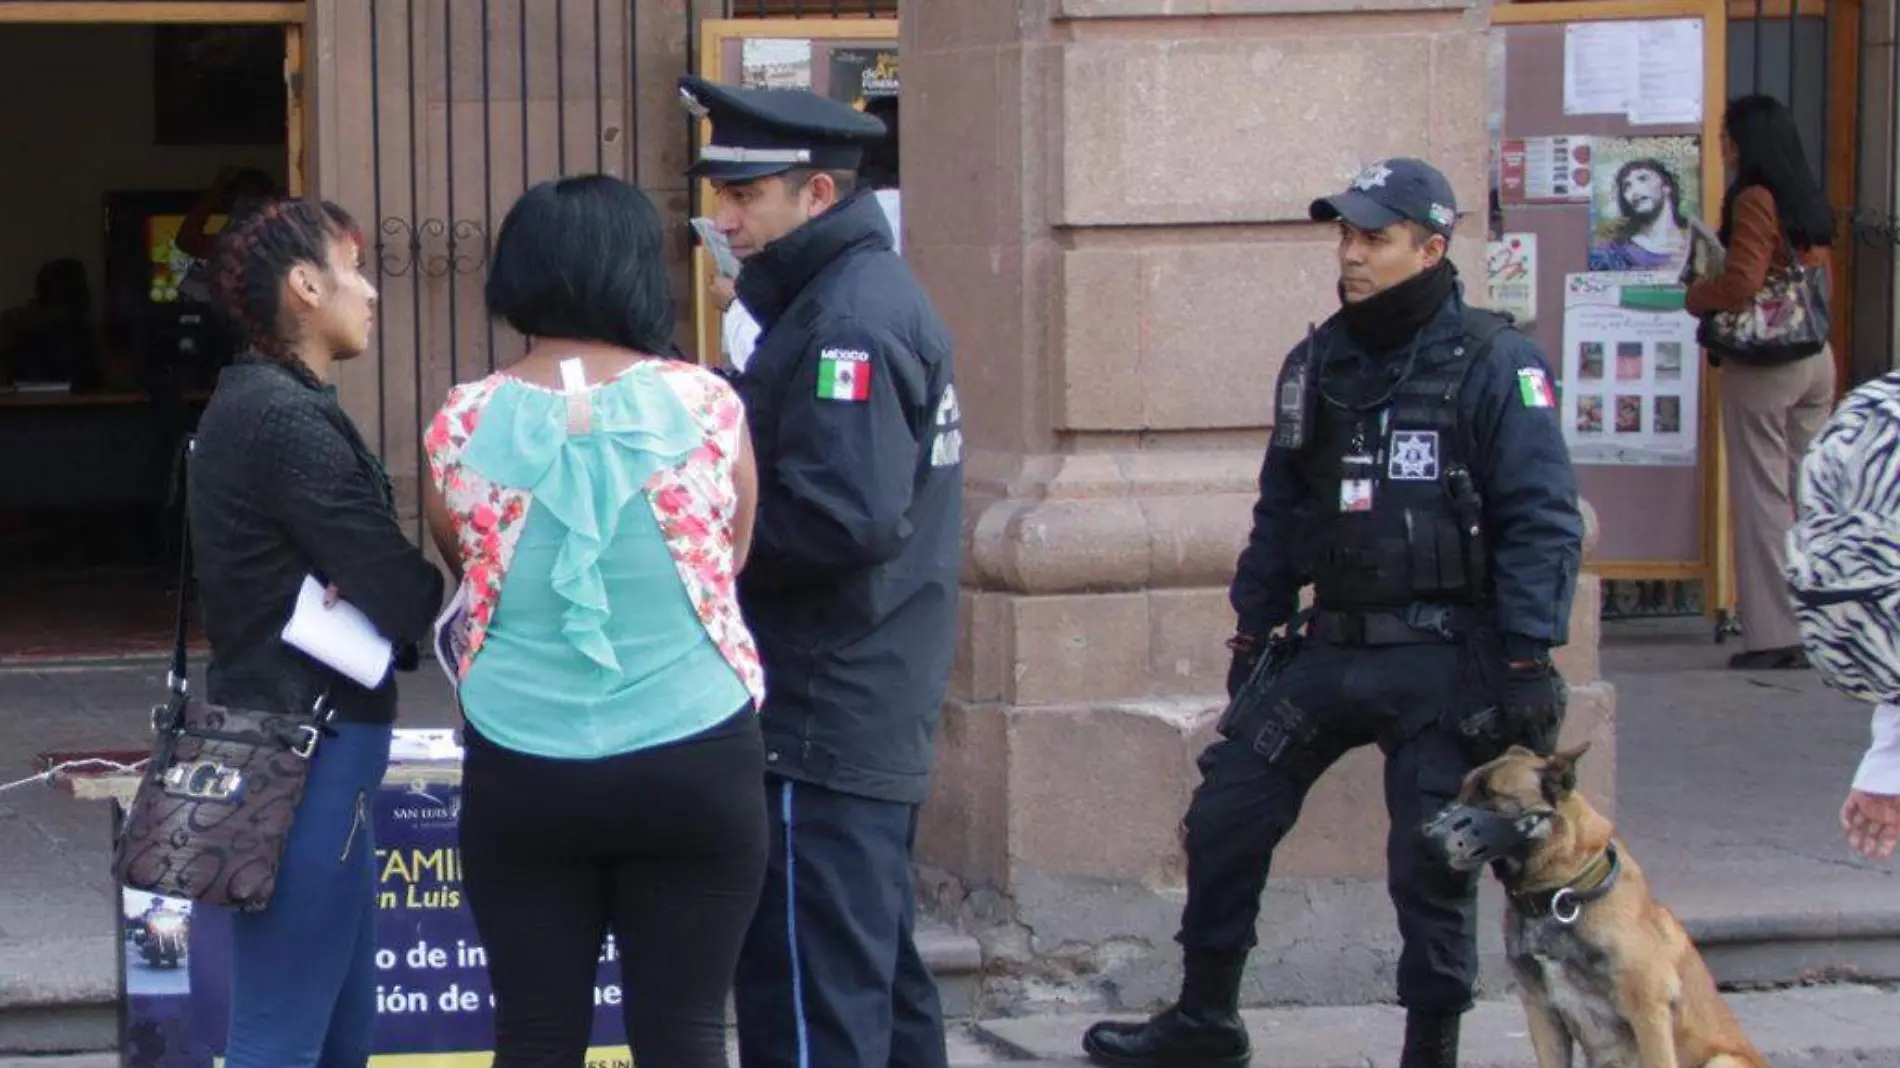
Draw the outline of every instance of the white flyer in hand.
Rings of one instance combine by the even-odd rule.
[[[281,633],[282,640],[330,667],[363,687],[372,689],[380,685],[389,673],[393,662],[393,645],[359,609],[340,599],[334,606],[324,606],[325,586],[307,575],[299,592],[294,612]]]
[[[709,218],[696,217],[691,220],[691,224],[714,259],[717,272],[726,278],[736,278],[740,270],[740,263],[732,252],[728,239]]]

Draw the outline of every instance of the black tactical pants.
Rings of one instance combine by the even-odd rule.
[[[1391,824],[1387,852],[1389,886],[1403,942],[1396,986],[1404,1007],[1433,1012],[1461,1012],[1469,1008],[1477,975],[1476,916],[1477,873],[1459,874],[1432,856],[1419,827],[1458,792],[1463,776],[1476,762],[1443,721],[1479,698],[1467,677],[1461,647],[1445,644],[1350,647],[1308,641],[1280,673],[1256,708],[1266,712],[1291,707],[1312,727],[1310,737],[1292,740],[1271,762],[1261,751],[1262,720],[1234,723],[1198,760],[1203,777],[1185,817],[1189,893],[1177,939],[1185,947],[1227,952],[1245,952],[1255,947],[1255,926],[1274,851],[1295,824],[1309,790],[1322,773],[1351,749],[1377,743],[1386,754],[1384,793]]]

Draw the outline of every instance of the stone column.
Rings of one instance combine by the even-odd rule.
[[[1048,1002],[1145,1008],[1171,996],[1179,973],[1174,934],[1185,872],[1177,831],[1220,705],[1232,619],[1225,592],[1248,522],[1278,363],[1309,325],[1334,307],[1333,235],[1305,220],[1306,204],[1382,155],[1422,154],[1449,173],[1468,212],[1453,253],[1469,278],[1482,276],[1485,81],[1484,11],[1453,0],[912,0],[904,6],[906,252],[955,331],[970,453],[963,631],[921,849],[935,907],[954,913],[987,944],[991,1012]],[[1385,821],[1378,753],[1352,755],[1322,781],[1275,863],[1247,998],[1326,1003],[1389,997],[1398,942],[1383,876]],[[1593,795],[1612,799],[1611,694],[1595,677],[1596,584],[1585,582],[1565,666],[1579,690],[1570,730],[1599,740],[1585,767]]]

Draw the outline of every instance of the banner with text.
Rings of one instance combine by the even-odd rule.
[[[376,1029],[371,1068],[484,1068],[492,1062],[493,1002],[484,953],[465,899],[457,838],[460,788],[440,767],[417,772],[396,764],[376,797],[377,872]],[[123,1063],[129,1068],[220,1068],[229,1016],[231,912],[128,890],[123,892]],[[594,1027],[587,1068],[634,1068],[623,1025],[617,948],[611,935],[603,946],[594,993]]]

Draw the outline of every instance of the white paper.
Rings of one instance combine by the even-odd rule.
[[[742,83],[749,87],[796,89],[810,89],[812,84],[812,42],[808,39],[747,38],[742,43]]]
[[[1629,120],[1633,125],[1696,124],[1703,122],[1704,88],[1703,26],[1699,18],[1635,21],[1637,41],[1637,72],[1635,90],[1629,108]]]
[[[1598,272],[1566,274],[1560,409],[1567,441],[1576,464],[1693,466],[1697,458],[1701,357],[1696,338],[1697,319],[1680,310],[1654,310],[1629,299],[1625,290],[1642,287],[1654,292],[1680,288],[1667,272]]]
[[[1514,233],[1505,233],[1487,245],[1487,303],[1491,309],[1513,315],[1519,323],[1534,322],[1537,316],[1537,289],[1538,271],[1537,234],[1528,232]]]
[[[709,218],[695,217],[689,221],[714,259],[716,271],[722,276],[735,279],[740,269],[740,263],[732,252],[729,240]]]
[[[300,589],[293,614],[281,633],[282,640],[325,664],[365,688],[375,689],[389,673],[393,660],[393,646],[359,610],[344,600],[330,607],[324,605],[325,587],[312,576],[307,576]]]
[[[1565,27],[1564,85],[1564,111],[1565,115],[1626,114],[1630,107],[1638,72],[1636,27],[1633,22],[1612,22],[1572,23]]]
[[[435,657],[453,688],[459,690],[462,657],[468,645],[470,621],[469,608],[469,588],[465,578],[435,620],[433,648]]]
[[[456,739],[456,731],[449,729],[397,728],[393,733],[390,756],[391,763],[433,763],[459,760],[462,755],[462,748]]]

